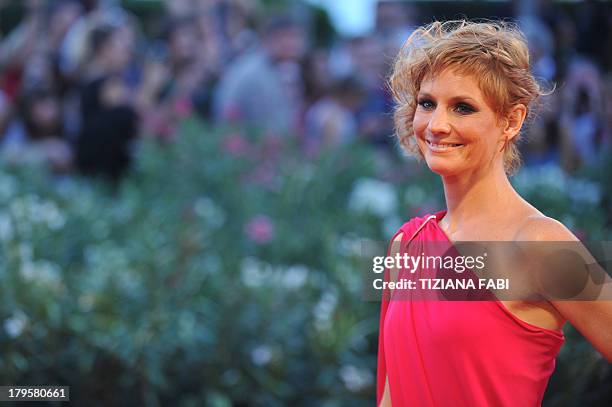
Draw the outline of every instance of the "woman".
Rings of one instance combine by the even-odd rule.
[[[418,256],[430,241],[578,241],[576,237],[559,222],[546,216],[519,196],[507,178],[518,167],[519,159],[516,145],[523,124],[542,92],[530,72],[528,50],[521,31],[505,23],[433,22],[433,24],[417,29],[403,47],[396,61],[390,84],[397,105],[394,116],[398,137],[403,147],[424,159],[430,169],[442,177],[447,209],[436,214],[413,219],[401,227],[392,241],[403,242],[404,252]],[[566,321],[574,325],[608,360],[612,360],[612,308],[609,301],[494,301],[383,301],[380,326],[377,406],[529,406],[540,405],[548,380],[554,369],[556,356],[564,340],[562,328]]]
[[[129,103],[126,88],[121,77],[114,75],[109,75],[94,80],[83,87],[81,95],[81,114],[82,126],[81,133],[75,144],[76,158],[77,167],[81,173],[93,176],[103,176],[116,184],[128,170],[132,159],[132,149],[138,133],[138,117],[136,111]]]

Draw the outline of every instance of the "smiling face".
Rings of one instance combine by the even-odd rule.
[[[422,82],[417,98],[417,105],[413,121],[414,132],[418,146],[431,170],[443,176],[459,175],[468,172],[476,173],[484,171],[499,170],[503,171],[503,154],[501,150],[507,137],[512,137],[504,129],[503,121],[499,120],[495,112],[485,99],[476,80],[473,76],[461,74],[449,69],[447,69],[432,77],[426,77]]]

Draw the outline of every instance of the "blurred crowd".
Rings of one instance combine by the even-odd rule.
[[[412,3],[400,1],[380,1],[376,7],[376,25],[370,33],[350,38],[331,36],[330,41],[317,41],[315,13],[306,3],[296,2],[274,13],[255,0],[175,0],[163,2],[164,10],[147,30],[144,22],[112,0],[23,0],[23,18],[9,31],[0,33],[0,154],[9,162],[45,162],[53,172],[77,172],[118,180],[125,173],[142,136],[172,143],[180,120],[193,115],[220,126],[244,125],[263,137],[297,137],[306,150],[342,145],[359,137],[381,150],[391,152],[396,148],[391,113],[392,104],[385,80],[395,53],[417,24],[430,21],[430,16]],[[571,14],[551,1],[513,2],[513,13],[529,40],[534,72],[548,88],[557,87],[543,102],[543,108],[526,131],[522,151],[527,165],[556,163],[571,172],[599,158],[612,141],[612,4],[587,0],[575,6]],[[0,9],[8,4],[0,0]]]

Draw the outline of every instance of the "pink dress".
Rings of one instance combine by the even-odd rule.
[[[420,406],[497,406],[540,406],[549,379],[555,367],[555,359],[564,341],[563,331],[540,328],[523,321],[510,312],[504,305],[494,297],[487,301],[449,301],[383,300],[381,310],[377,378],[377,406],[382,398],[386,375],[389,382],[390,394],[393,407]],[[446,212],[442,211],[433,215],[412,219],[401,227],[398,233],[403,232],[402,242],[411,241],[403,250],[413,257],[427,251],[427,242],[438,241],[451,242],[438,224]],[[422,270],[417,270],[414,277],[418,279]]]

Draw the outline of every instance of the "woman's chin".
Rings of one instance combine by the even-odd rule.
[[[426,163],[431,171],[441,176],[446,176],[455,175],[460,172],[460,168],[455,164],[448,160],[430,159],[426,159]]]

